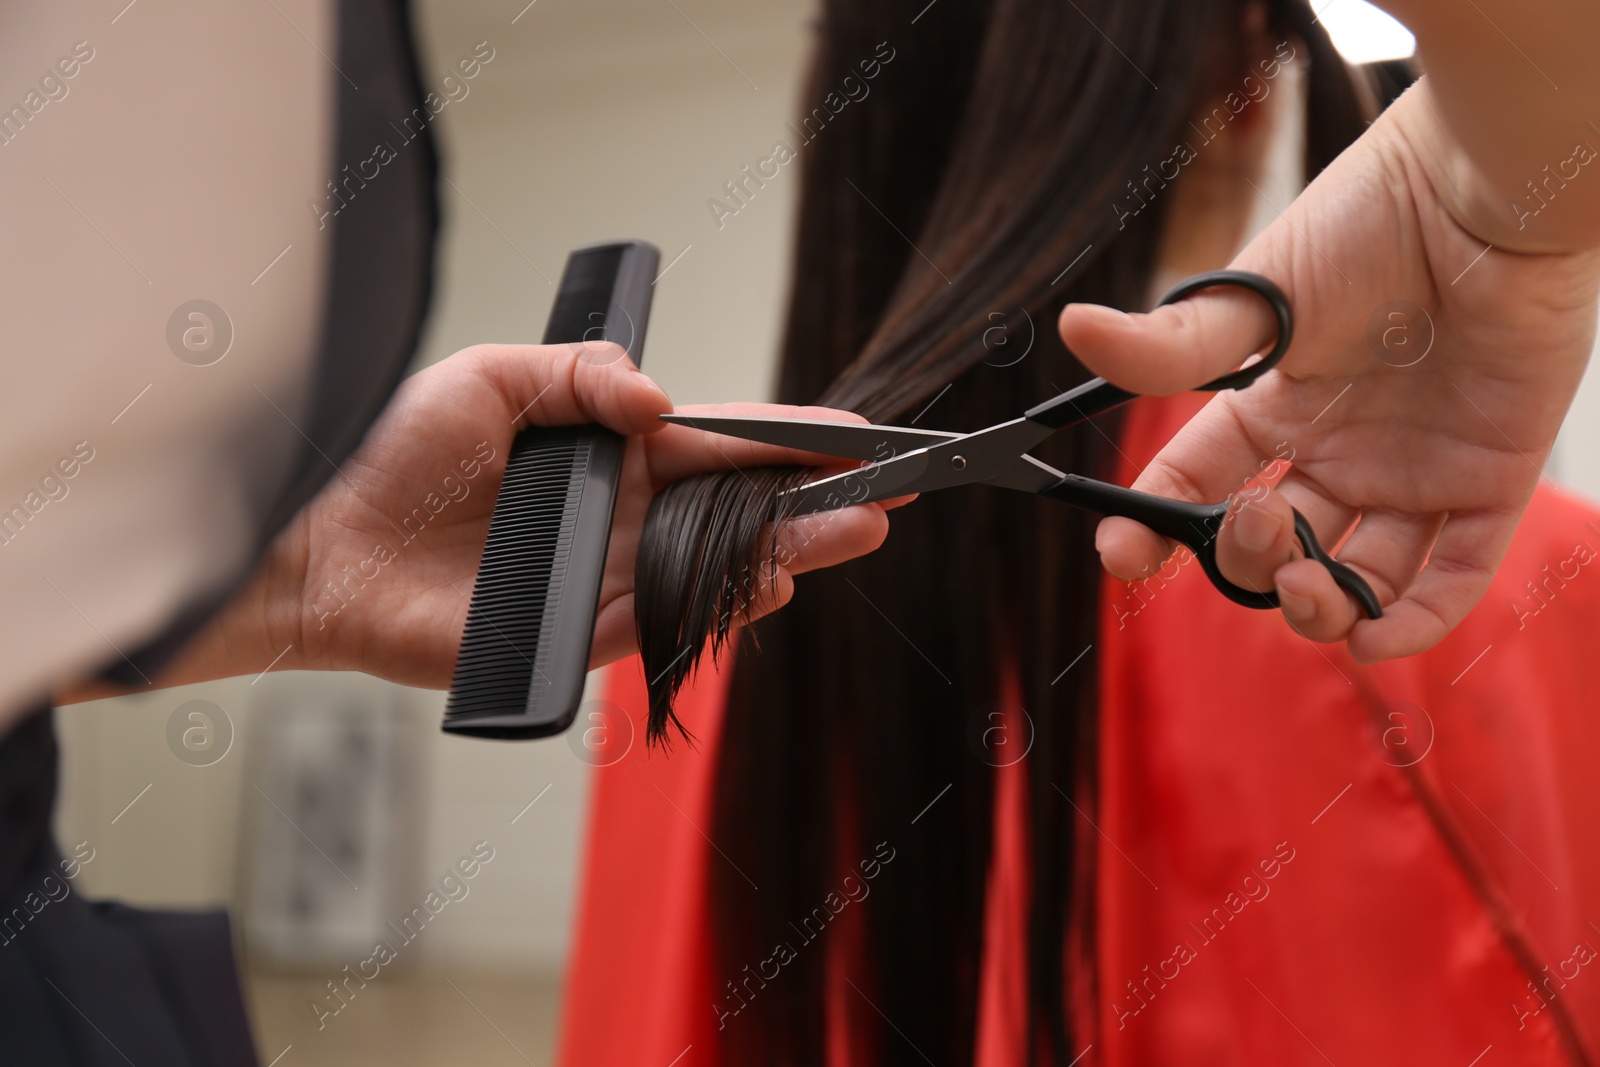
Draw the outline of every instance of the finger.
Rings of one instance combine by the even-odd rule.
[[[1367,582],[1386,611],[1423,565],[1438,525],[1423,518],[1391,512],[1363,512],[1354,531],[1339,547],[1337,558]],[[1327,643],[1347,641],[1358,623],[1367,618],[1364,608],[1334,580],[1332,573],[1317,561],[1301,558],[1280,567],[1273,579],[1283,615],[1293,628],[1312,641]],[[1324,547],[1331,550],[1348,527],[1348,511],[1333,501],[1329,509],[1343,521],[1312,522]]]
[[[1294,511],[1298,510],[1306,519],[1323,547],[1335,545],[1342,539],[1358,515],[1355,510],[1325,496],[1313,482],[1291,470],[1275,489],[1255,484],[1234,499],[1234,509],[1219,532],[1216,549],[1217,563],[1224,577],[1241,588],[1263,592],[1273,590],[1278,569],[1306,554],[1295,532]]]
[[[743,625],[756,620],[788,603],[794,595],[794,575],[835,565],[868,553],[881,546],[888,533],[888,518],[878,504],[866,504],[824,513],[818,513],[785,522],[779,530],[773,562],[758,569],[754,587],[738,604],[733,616],[734,625]]]
[[[749,624],[781,608],[794,597],[794,583],[792,574],[785,567],[778,567],[762,577],[746,609],[735,613],[732,621],[735,627]]]
[[[1124,581],[1133,581],[1148,577],[1162,566],[1176,549],[1177,545],[1134,520],[1119,516],[1112,516],[1102,520],[1096,528],[1095,546],[1104,567],[1111,575]]]
[[[638,652],[635,616],[636,594],[628,593],[612,599],[597,614],[587,669],[594,670]],[[759,580],[747,605],[742,602],[730,620],[734,628],[745,625],[777,610],[788,603],[794,595],[793,575],[780,566]]]
[[[1207,504],[1223,500],[1263,478],[1269,483],[1282,468],[1284,457],[1257,446],[1231,412],[1229,397],[1223,396],[1214,399],[1184,426],[1136,478],[1131,488],[1176,500]],[[1157,571],[1177,547],[1176,543],[1159,536],[1137,522],[1121,518],[1107,518],[1096,530],[1096,546],[1108,571],[1120,578],[1131,581]]]
[[[588,666],[588,670],[594,670],[638,652],[637,631],[634,614],[636,600],[633,592],[616,596],[601,607],[596,616]]]
[[[786,521],[780,530],[777,543],[777,562],[793,575],[833,566],[871,552],[882,545],[889,531],[889,521],[884,508],[876,504],[863,504],[834,511],[813,513]]]
[[[661,427],[659,416],[673,409],[670,400],[660,387],[636,368],[621,346],[595,342],[583,345],[481,345],[458,353],[450,359],[465,359],[501,396],[512,424],[518,429],[531,425],[555,426],[597,423],[624,435],[650,433]]]
[[[1442,514],[1416,514],[1385,509],[1363,510],[1360,521],[1338,552],[1339,559],[1363,575],[1383,606],[1399,600],[1416,579],[1425,564],[1447,517]]]
[[[1217,534],[1216,560],[1223,577],[1242,589],[1263,592],[1272,590],[1277,570],[1302,555],[1294,527],[1293,509],[1280,494],[1264,494],[1260,499],[1240,500]]]
[[[1367,663],[1416,654],[1434,646],[1461,621],[1486,592],[1515,532],[1520,509],[1495,509],[1452,514],[1446,519],[1424,567],[1400,600],[1389,606],[1381,619],[1359,621],[1351,633],[1349,649],[1358,662]]]
[[[853,469],[857,465],[835,457],[708,432],[677,424],[662,424],[662,429],[647,440],[651,482],[659,486],[696,474],[764,465],[828,466],[843,471]],[[722,415],[742,417],[776,417],[827,420],[865,424],[868,420],[852,412],[828,408],[749,403],[731,403],[716,405],[689,405],[676,410],[685,415]]]
[[[793,578],[798,574],[835,565],[868,553],[881,546],[887,535],[889,523],[883,509],[875,504],[865,504],[830,512],[812,514],[785,522],[779,530],[772,562],[757,571],[754,587],[736,609],[733,621],[739,625],[754,621],[788,603],[794,592]]]
[[[893,510],[906,505],[917,499],[917,494],[890,498],[875,502],[886,511]]]
[[[588,668],[594,670],[638,651],[635,616],[636,594],[631,592],[614,598],[597,612]],[[777,610],[789,602],[794,594],[793,575],[783,566],[764,567],[747,593],[736,598],[729,621],[733,628],[745,625]]]
[[[1239,366],[1248,356],[1268,348],[1276,334],[1275,318],[1264,300],[1253,293],[1230,287],[1217,287],[1143,314],[1129,314],[1099,305],[1068,304],[1058,319],[1059,332],[1070,351],[1095,373],[1132,392],[1151,395],[1168,395],[1197,387]]]
[[[1299,633],[1313,641],[1329,643],[1345,640],[1358,619],[1363,617],[1353,600],[1334,580],[1328,569],[1314,560],[1301,558],[1284,565],[1275,576],[1275,588],[1285,620]]]
[[[1422,566],[1439,529],[1440,519],[1430,516],[1416,516],[1390,512],[1364,513],[1354,532],[1340,549],[1338,558],[1367,581],[1388,613],[1402,590],[1409,586]],[[1327,643],[1349,640],[1354,627],[1367,617],[1351,596],[1335,582],[1331,573],[1315,561],[1302,559],[1285,565],[1274,577],[1283,615],[1298,632],[1312,640]]]

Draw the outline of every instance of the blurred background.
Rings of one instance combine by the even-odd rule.
[[[509,745],[444,737],[438,729],[444,694],[398,687],[358,675],[273,673],[71,707],[59,712],[64,782],[57,831],[65,849],[86,841],[94,851],[78,885],[89,895],[155,907],[233,909],[262,1064],[547,1064],[551,1061],[584,824],[589,765],[575,740]],[[767,397],[782,314],[798,168],[789,165],[720,222],[707,204],[746,167],[768,156],[800,109],[812,0],[425,0],[415,7],[425,88],[486,42],[494,56],[433,124],[444,158],[444,226],[439,286],[420,364],[478,342],[537,340],[568,249],[604,238],[644,237],[664,255],[644,366],[680,404]],[[1600,498],[1600,378],[1592,374],[1550,469],[1556,479]],[[1331,0],[1323,10],[1341,48],[1356,62],[1407,55],[1410,43],[1360,0]],[[380,939],[401,946],[374,981],[352,978]],[[440,879],[465,859],[476,873],[440,890]]]

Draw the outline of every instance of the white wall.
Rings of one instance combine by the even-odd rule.
[[[1600,502],[1600,357],[1591,364],[1558,441],[1547,472],[1558,484],[1578,492],[1591,501]]]
[[[680,403],[765,396],[779,322],[796,174],[787,169],[720,231],[705,203],[745,166],[768,154],[794,108],[807,34],[805,0],[743,4],[725,0],[669,3],[665,0],[538,0],[514,26],[488,20],[479,5],[425,3],[423,20],[435,70],[486,39],[498,56],[475,81],[472,96],[448,107],[444,138],[450,162],[444,200],[451,224],[442,292],[423,355],[429,362],[472,342],[539,339],[565,252],[574,246],[609,237],[643,237],[661,248],[664,266],[683,253],[659,283],[644,365]]]

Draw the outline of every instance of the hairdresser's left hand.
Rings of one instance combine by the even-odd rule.
[[[343,471],[298,519],[281,551],[306,562],[287,639],[304,667],[358,670],[415,686],[448,687],[490,518],[514,433],[523,426],[597,422],[628,436],[591,653],[591,669],[636,652],[633,600],[634,556],[652,495],[662,486],[693,474],[753,465],[834,462],[785,448],[736,442],[660,422],[658,416],[674,409],[668,397],[614,345],[485,346],[465,350],[409,379]],[[785,540],[792,561],[756,599],[756,615],[775,609],[792,595],[792,574],[844,561],[877,548],[888,532],[884,507],[858,506],[810,536]],[[859,418],[817,409],[742,404],[692,410],[733,414]],[[373,575],[350,591],[341,592],[349,573]]]
[[[1292,448],[1292,468],[1273,492],[1241,507],[1219,535],[1218,564],[1235,583],[1278,592],[1290,623],[1316,641],[1348,641],[1352,655],[1366,662],[1418,653],[1438,643],[1484,595],[1530,498],[1591,351],[1600,278],[1599,177],[1584,173],[1524,233],[1506,199],[1464,196],[1464,190],[1490,187],[1441,123],[1426,80],[1395,104],[1236,259],[1233,266],[1270,276],[1285,289],[1297,316],[1294,344],[1279,367],[1245,390],[1219,393],[1144,470],[1135,487],[1175,498],[1211,502],[1238,495],[1255,472]],[[1130,316],[1081,304],[1064,309],[1060,328],[1069,347],[1097,372],[1137,393],[1172,394],[1213,378],[1273,335],[1271,317],[1257,297],[1214,289],[1147,315]],[[1292,531],[1290,505],[1305,514],[1325,547],[1343,543],[1337,555],[1367,578],[1386,608],[1382,620],[1366,620],[1320,564],[1302,558]],[[1174,546],[1129,519],[1106,519],[1096,542],[1108,571],[1131,581],[1158,568]]]
[[[449,685],[491,514],[514,434],[524,426],[599,423],[628,436],[590,661],[594,668],[636,652],[633,606],[633,558],[651,498],[657,488],[693,474],[759,465],[811,465],[840,470],[837,460],[783,448],[718,437],[658,421],[673,408],[669,398],[614,345],[485,345],[467,349],[407,379],[353,457],[276,540],[249,583],[155,683],[158,687],[271,670],[310,669],[356,670],[405,684],[441,689]],[[792,575],[846,561],[876,549],[887,534],[886,510],[903,500],[846,508],[804,528],[797,519],[779,533],[780,557],[788,561],[753,597],[752,618],[776,609],[792,595]],[[707,413],[863,420],[850,412],[762,404],[729,404],[686,409]],[[61,704],[112,694],[92,684],[57,694]]]

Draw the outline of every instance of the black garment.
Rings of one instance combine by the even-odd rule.
[[[121,1067],[253,1067],[256,1063],[224,913],[153,912],[84,900],[74,887],[62,897],[63,856],[49,835],[55,798],[57,752],[50,709],[41,707],[0,743],[0,1012],[0,1067]],[[250,486],[258,498],[262,549],[327,481],[337,464],[352,452],[400,382],[415,349],[429,296],[437,221],[436,162],[404,0],[338,0],[337,101],[337,133],[329,179],[372,155],[375,144],[389,144],[396,157],[333,217],[328,280],[321,315],[323,324],[314,372],[312,413],[297,468],[282,486]],[[155,673],[227,599],[192,605],[157,639],[104,672],[112,680],[134,685]]]
[[[85,900],[66,872],[73,869],[50,840],[49,821],[57,789],[57,751],[50,709],[44,707],[25,718],[0,745],[0,1065],[23,1067],[124,1067],[128,1063],[166,1067],[250,1066],[257,1063],[234,967],[228,918],[223,912],[187,913],[144,911]]]

